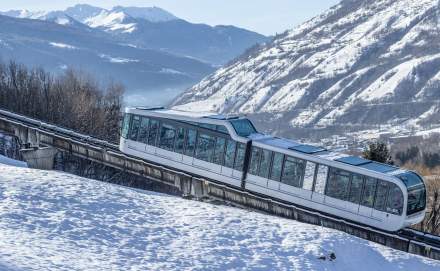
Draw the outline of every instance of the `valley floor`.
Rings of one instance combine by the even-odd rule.
[[[0,165],[0,270],[339,270],[369,270],[418,270],[440,270],[440,262],[404,253],[333,230],[235,208],[182,199],[158,193],[136,190],[82,178],[64,173],[43,171]],[[333,252],[337,258],[331,261],[329,255]]]

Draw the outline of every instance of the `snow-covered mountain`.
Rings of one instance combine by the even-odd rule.
[[[102,31],[123,43],[131,44],[140,47],[164,51],[174,54],[192,57],[214,65],[224,64],[242,53],[249,47],[268,40],[265,36],[243,29],[232,26],[210,26],[202,24],[192,24],[175,16],[167,11],[157,7],[127,7],[117,6],[111,9],[106,9],[84,4],[79,4],[62,11],[54,11],[48,12],[42,11],[14,10],[0,13],[6,16],[50,21],[65,25],[78,23],[96,30]]]
[[[222,68],[190,89],[173,103],[182,109],[250,114],[265,128],[274,127],[274,123],[281,123],[283,128],[279,128],[281,134],[288,134],[295,129],[326,127],[350,126],[362,129],[379,124],[402,124],[416,127],[440,122],[440,0],[344,0],[322,14],[299,26],[278,36],[270,43],[250,50],[228,66]]]
[[[38,11],[14,10],[0,13],[0,60],[5,61],[12,59],[30,66],[40,66],[51,71],[60,72],[70,66],[91,73],[104,80],[112,79],[124,84],[128,90],[126,101],[132,105],[165,105],[183,91],[214,71],[214,67],[223,64],[244,52],[249,47],[256,43],[266,41],[267,38],[259,34],[232,26],[219,26],[213,27],[202,24],[193,24],[180,19],[165,10],[155,7],[147,8],[117,6],[111,9],[107,9],[81,4],[59,11]]]
[[[174,15],[167,11],[158,7],[129,7],[117,6],[112,9],[112,10],[118,12],[123,12],[134,18],[143,19],[152,22],[163,22],[180,19]]]
[[[129,95],[133,93],[141,93],[145,98],[154,100],[159,95],[155,92],[162,92],[167,89],[176,89],[174,96],[181,89],[192,84],[214,70],[211,65],[188,57],[180,56],[157,50],[142,48],[123,43],[100,31],[92,29],[81,24],[77,27],[58,24],[50,21],[13,18],[5,16],[0,16],[0,58],[3,62],[11,59],[31,67],[43,67],[47,70],[57,73],[63,72],[66,68],[71,67],[93,74],[98,80],[107,81],[112,79],[125,85]]]
[[[158,193],[137,190],[87,179],[60,172],[34,170],[0,165],[0,270],[202,270],[302,270],[359,271],[382,270],[390,271],[405,270],[431,271],[440,269],[440,262],[405,253],[334,230],[236,208],[188,200]],[[336,259],[329,257],[333,253]]]

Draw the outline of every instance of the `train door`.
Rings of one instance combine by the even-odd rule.
[[[312,200],[319,203],[323,203],[325,198],[325,190],[327,179],[329,169],[328,166],[320,165],[319,164],[316,175],[316,179],[313,190],[312,196]]]
[[[373,218],[377,219],[383,222],[387,222],[388,220],[389,215],[386,211],[385,213],[387,200],[388,190],[388,182],[380,180],[377,183],[376,195],[375,196],[374,207],[372,211],[372,214]]]
[[[369,177],[365,177],[364,185],[360,204],[359,209],[359,214],[364,216],[371,217],[372,215],[374,204],[374,199],[377,187],[377,180],[373,178]]]
[[[237,143],[236,152],[235,156],[234,165],[232,173],[233,178],[237,178],[241,179],[243,175],[243,171],[244,163],[245,158],[246,144],[242,143]]]
[[[235,156],[236,150],[236,142],[231,139],[228,139],[226,143],[226,148],[224,161],[224,165],[223,165],[221,170],[223,175],[230,177],[234,176],[233,175],[233,172],[234,162],[236,155]]]
[[[175,150],[175,157],[172,159],[179,162],[181,162],[183,161],[183,156],[185,140],[185,129],[182,127],[178,127],[177,129],[177,133],[176,138],[174,150]]]
[[[151,119],[149,122],[149,129],[148,138],[147,136],[145,151],[149,153],[154,154],[156,149],[156,140],[158,136],[160,123],[159,122],[159,121],[155,119]]]
[[[193,129],[188,129],[186,132],[185,143],[185,147],[184,154],[182,157],[182,162],[186,164],[192,165],[193,163],[197,137],[197,130]]]
[[[364,178],[362,175],[356,174],[352,174],[351,177],[350,185],[347,199],[346,204],[346,209],[351,212],[353,213],[357,213],[359,212],[361,196],[362,194],[362,189],[364,185]]]

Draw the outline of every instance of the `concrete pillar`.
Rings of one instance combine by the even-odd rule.
[[[39,132],[38,132],[34,130],[28,129],[27,142],[25,143],[29,143],[31,147],[38,146],[40,145],[40,139]]]
[[[28,129],[24,127],[18,126],[15,130],[15,135],[19,140],[21,144],[25,144],[28,143]]]
[[[191,187],[191,195],[195,197],[196,199],[200,199],[206,196],[205,193],[206,188],[204,188],[204,184],[203,180],[192,178]]]
[[[54,159],[57,152],[58,152],[57,149],[50,147],[45,147],[39,148],[35,147],[35,148],[24,149],[20,150],[21,153],[24,159],[27,163],[30,168],[40,169],[45,170],[52,170],[54,166]]]

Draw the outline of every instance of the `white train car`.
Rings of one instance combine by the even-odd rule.
[[[278,138],[258,133],[250,121],[242,117],[230,117],[207,113],[196,113],[156,108],[126,108],[121,135],[120,150],[128,154],[217,181],[222,183],[293,204],[358,223],[389,231],[395,231],[422,221],[425,215],[426,199],[425,185],[422,178],[414,172],[356,157],[328,151],[323,148],[303,144],[290,140]]]

